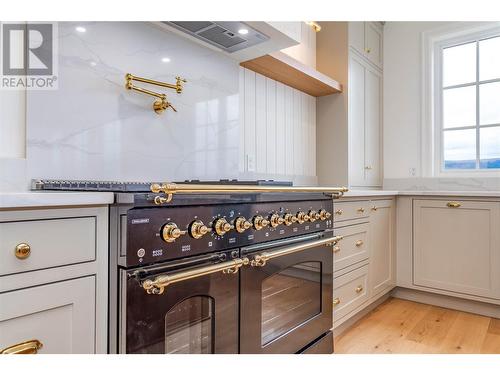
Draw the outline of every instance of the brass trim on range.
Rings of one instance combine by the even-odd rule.
[[[149,294],[153,294],[160,295],[164,293],[166,287],[173,284],[199,277],[219,272],[222,272],[226,274],[235,274],[244,265],[249,264],[249,258],[238,259],[240,258],[212,265],[201,267],[179,272],[178,273],[166,274],[158,276],[153,280],[147,279],[142,282],[143,289]]]
[[[251,267],[261,267],[265,266],[267,262],[271,259],[287,255],[304,250],[318,246],[325,245],[336,245],[344,236],[336,236],[334,237],[325,238],[301,244],[289,246],[278,250],[268,252],[264,252],[254,256],[250,263]]]
[[[340,198],[349,190],[345,187],[319,187],[287,186],[266,186],[244,185],[221,185],[199,184],[185,184],[167,183],[169,182],[161,184],[153,183],[150,188],[153,193],[164,193],[166,196],[166,201],[156,197],[155,196],[154,202],[158,205],[172,201],[173,194],[180,193],[253,193],[286,193],[290,192],[299,193],[320,193],[331,194],[335,198]]]
[[[158,93],[154,91],[139,87],[134,85],[131,81],[135,81],[149,84],[163,87],[175,90],[178,94],[182,93],[183,88],[183,84],[186,80],[178,76],[176,78],[176,83],[172,84],[141,77],[135,76],[129,73],[125,75],[126,84],[125,85],[126,89],[130,90],[134,90],[157,98],[153,104],[153,109],[158,115],[170,107],[174,112],[178,112],[167,99],[166,94]]]
[[[36,339],[31,340],[27,341],[10,346],[1,350],[0,349],[0,354],[37,354],[38,352],[43,346],[42,342]]]

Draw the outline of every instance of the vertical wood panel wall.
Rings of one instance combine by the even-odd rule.
[[[279,175],[316,176],[316,98],[276,81],[244,68],[240,66],[240,108],[242,121],[241,126],[239,165],[241,171],[248,172],[248,160],[253,158],[254,172],[272,175]]]

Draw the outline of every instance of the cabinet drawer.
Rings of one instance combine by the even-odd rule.
[[[333,284],[334,289],[333,294],[334,321],[340,319],[354,310],[368,300],[367,287],[368,264],[334,279]]]
[[[0,222],[0,253],[2,257],[0,264],[0,275],[18,273],[96,260],[96,217],[82,217],[4,222]],[[23,259],[16,257],[16,247],[21,244],[29,244],[29,255]]]
[[[37,340],[43,345],[39,351],[40,354],[59,354],[82,353],[90,354],[95,352],[95,276],[90,276],[77,279],[3,293],[0,294],[0,350],[31,340]]]
[[[333,248],[334,256],[334,271],[337,271],[361,261],[369,258],[369,249],[368,236],[369,224],[358,224],[351,226],[335,229],[335,235],[343,236],[343,239],[338,242]]]
[[[369,217],[369,211],[370,206],[369,201],[352,201],[348,202],[334,202],[334,214],[333,216],[334,222],[337,222],[362,218]]]

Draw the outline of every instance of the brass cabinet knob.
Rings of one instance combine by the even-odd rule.
[[[272,214],[269,220],[271,226],[274,228],[282,224],[283,224],[284,220],[280,215],[275,213],[276,214]]]
[[[341,249],[339,245],[335,245],[334,247],[333,245],[333,251],[334,253],[338,253]]]
[[[447,203],[447,207],[452,208],[457,208],[461,207],[461,203],[459,202],[458,202],[452,201],[454,202],[449,202]]]
[[[340,298],[337,298],[333,299],[333,306],[335,306],[339,305],[341,301],[340,302]]]
[[[362,246],[364,244],[363,240],[358,240],[355,242],[355,246],[358,247]]]
[[[374,206],[370,209],[373,211],[377,211],[378,208],[375,206]]]
[[[310,223],[320,219],[320,214],[314,210],[310,210],[308,213]]]
[[[223,235],[228,232],[232,229],[235,228],[224,218],[219,218],[214,222],[214,226],[215,232],[219,235]]]
[[[371,49],[369,48],[367,48],[365,49],[366,53],[371,53]]]
[[[238,217],[235,221],[235,228],[238,233],[242,233],[246,230],[252,227],[252,223],[247,220],[243,217]]]
[[[27,258],[30,256],[31,250],[30,246],[26,243],[19,243],[15,248],[15,255],[17,258],[22,260]]]
[[[299,211],[296,215],[297,220],[299,224],[305,223],[304,222],[309,220],[309,215],[302,211]]]
[[[357,209],[357,212],[360,213],[364,213],[365,212],[365,208],[361,207]]]
[[[192,237],[196,239],[198,239],[210,231],[210,229],[200,220],[195,220],[195,221],[191,223],[189,231]]]
[[[43,346],[42,342],[36,339],[33,339],[28,341],[16,344],[0,350],[0,354],[37,354],[38,352]]]
[[[253,225],[256,230],[260,230],[269,225],[269,221],[263,217],[259,215],[258,215],[253,218]]]
[[[364,288],[362,287],[364,286],[359,285],[355,290],[355,292],[359,294],[360,293],[362,292]]]
[[[372,170],[372,166],[368,165],[366,167],[365,165],[365,170]]]
[[[338,209],[335,211],[335,215],[342,215],[343,214],[343,210],[342,209]]]
[[[170,243],[174,241],[182,235],[186,234],[188,232],[179,229],[177,225],[175,223],[171,222],[172,223],[165,224],[163,228],[161,233],[162,237],[165,241]]]
[[[284,223],[286,226],[290,226],[291,225],[297,221],[297,218],[293,215],[289,213],[288,213],[283,216]]]

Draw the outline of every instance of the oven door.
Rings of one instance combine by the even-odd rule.
[[[250,265],[241,270],[240,353],[276,353],[289,354],[296,353],[329,331],[332,326],[332,283],[333,261],[332,245],[339,239],[329,232],[273,242],[274,247],[268,243],[242,249],[242,255],[250,258]]]
[[[243,264],[239,258],[232,259],[231,251],[191,259],[171,262],[166,265],[140,269],[132,271],[121,270],[121,284],[122,296],[120,303],[121,307],[120,352],[125,353],[196,353],[200,354],[219,353],[238,353],[238,270]],[[232,255],[237,257],[237,251]]]

